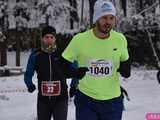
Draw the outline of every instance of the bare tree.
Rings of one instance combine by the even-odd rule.
[[[6,38],[3,34],[4,33],[0,32],[0,66],[3,66],[7,64],[7,51]]]
[[[1,2],[0,0],[0,27],[1,31],[6,32],[7,30],[8,25],[7,22],[7,0],[6,1],[2,0]],[[0,66],[3,66],[7,64],[7,44],[5,35],[1,32],[0,33]]]
[[[69,0],[70,8],[71,6],[70,13],[70,29],[74,29],[74,24],[75,20],[77,23],[79,20],[77,12],[77,1],[75,0]]]
[[[16,66],[20,66],[20,54],[21,48],[20,44],[22,41],[23,37],[22,33],[23,29],[27,27],[27,20],[29,19],[27,15],[26,16],[27,5],[25,1],[21,1],[17,0],[16,3],[16,5],[14,9],[15,10],[16,26],[16,33],[17,31],[16,36]]]
[[[94,5],[96,1],[97,0],[89,0],[89,4],[90,16],[90,26],[92,26],[93,22],[93,17],[94,9]]]

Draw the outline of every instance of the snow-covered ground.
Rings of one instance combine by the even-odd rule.
[[[121,83],[127,90],[131,99],[131,101],[125,101],[125,105],[126,109],[123,114],[123,120],[145,120],[145,117],[147,113],[160,113],[160,86],[157,81],[156,78],[156,70],[133,70],[132,73],[131,77],[125,82],[121,80]],[[36,99],[37,91],[36,91],[32,94],[26,92],[25,86],[23,80],[23,75],[19,76],[9,77],[0,77],[0,120],[35,120],[36,118]],[[69,105],[68,120],[75,120],[75,110],[73,102],[69,102]],[[23,61],[21,65],[26,66],[26,62],[28,55],[27,53],[22,53],[23,59]],[[14,62],[13,58],[9,60],[10,65],[13,60]],[[34,75],[34,81],[36,85],[36,79]],[[7,55],[11,56],[15,54],[9,55],[11,53]],[[70,82],[70,80],[68,80],[68,85]]]

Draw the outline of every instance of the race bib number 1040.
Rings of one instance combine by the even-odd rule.
[[[93,60],[89,61],[89,65],[88,63],[89,67],[88,65],[89,70],[88,74],[94,76],[101,77],[105,76],[103,77],[107,76],[111,76],[112,74],[112,62],[109,60]]]

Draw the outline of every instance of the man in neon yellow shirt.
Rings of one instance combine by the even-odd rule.
[[[116,10],[113,4],[107,0],[97,0],[94,7],[94,12],[93,21],[95,24],[94,28],[82,33],[80,33],[73,37],[73,38],[68,46],[62,54],[63,58],[71,62],[77,60],[80,67],[87,67],[89,70],[83,78],[79,81],[78,90],[75,97],[76,115],[76,120],[121,120],[122,116],[123,105],[122,100],[120,89],[119,78],[119,73],[124,77],[130,77],[130,70],[129,57],[127,47],[127,41],[123,34],[117,32],[112,29],[115,22],[116,17]]]

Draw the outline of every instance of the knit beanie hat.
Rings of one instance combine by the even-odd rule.
[[[55,51],[57,48],[56,43],[50,44],[51,45],[46,45],[42,39],[41,42],[41,50],[47,53],[51,53]],[[48,27],[44,27],[42,30],[42,37],[43,37],[47,34],[51,34],[55,36],[56,36],[56,32],[55,28],[54,28],[50,26],[46,26]]]
[[[105,15],[109,15],[110,14],[114,16],[116,16],[116,10],[112,2],[111,2],[107,0],[97,0],[95,3],[94,8],[93,23],[97,23],[95,22],[101,17]]]
[[[43,37],[47,34],[53,34],[55,37],[56,33],[56,29],[50,26],[47,26],[43,28],[42,31],[42,37]]]

